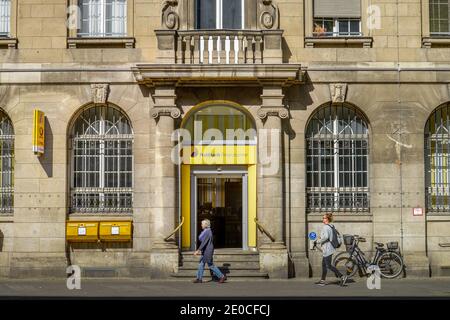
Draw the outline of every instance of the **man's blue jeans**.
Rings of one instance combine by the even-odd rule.
[[[208,266],[210,269],[219,279],[223,277],[224,276],[222,272],[220,271],[218,267],[215,266],[212,262],[208,262]],[[204,261],[203,256],[202,256],[199,263],[197,274],[197,279],[202,279],[204,271],[205,262]]]

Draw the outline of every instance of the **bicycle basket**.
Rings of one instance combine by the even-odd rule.
[[[387,248],[390,250],[397,250],[399,246],[398,247],[398,242],[388,242],[387,244]]]
[[[351,246],[353,244],[354,240],[354,236],[350,235],[345,235],[344,233],[343,237],[344,243],[347,246]]]

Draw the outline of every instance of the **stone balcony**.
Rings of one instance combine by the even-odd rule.
[[[283,30],[155,30],[158,43],[158,54],[157,61],[161,64],[180,64],[189,65],[193,64],[210,65],[239,65],[270,64],[279,64],[283,63],[282,39]]]

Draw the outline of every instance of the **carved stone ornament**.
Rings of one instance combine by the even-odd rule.
[[[91,100],[92,100],[94,104],[104,104],[107,102],[109,91],[109,84],[91,84]]]
[[[345,102],[346,98],[347,88],[347,84],[345,83],[332,83],[334,84],[330,84],[330,91],[331,99],[332,103],[341,103]]]
[[[286,119],[290,116],[289,115],[288,109],[287,109],[283,107],[261,107],[258,111],[257,113],[260,119],[264,119],[268,117],[269,116],[276,116],[281,118],[282,119]]]
[[[260,28],[264,30],[277,29],[278,27],[278,8],[274,2],[275,1],[269,0],[260,0],[259,3],[259,18]]]
[[[179,16],[177,12],[178,6],[178,0],[164,0],[162,6],[162,27],[166,29],[173,30],[174,30],[178,29],[179,23]]]
[[[179,118],[181,115],[181,114],[180,110],[176,107],[154,107],[151,111],[151,116],[155,119],[159,118],[161,116],[169,116],[175,119]]]

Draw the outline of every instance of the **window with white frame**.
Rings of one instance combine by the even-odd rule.
[[[427,122],[425,128],[425,161],[426,175],[425,179],[426,185],[426,200],[427,212],[441,212],[450,213],[450,104],[446,103],[438,108],[432,113]]]
[[[314,7],[313,36],[318,37],[345,36],[362,36],[361,27],[361,7],[360,0],[314,0]]]
[[[13,203],[14,179],[14,132],[11,120],[4,112],[0,111],[0,214],[9,214],[13,213],[14,201]]]
[[[71,213],[131,213],[132,209],[133,167],[133,135],[131,125],[125,115],[114,106],[93,106],[83,111],[76,120],[72,129],[71,144],[72,148],[71,165],[72,170],[71,189]]]
[[[449,0],[430,0],[429,3],[430,25],[430,35],[435,36],[443,35],[446,36],[450,35],[450,26],[449,15],[450,17],[449,11],[450,7],[449,4]]]
[[[81,20],[81,28],[78,33],[78,36],[83,37],[122,37],[127,35],[127,0],[80,0]]]
[[[362,114],[355,108],[347,104],[335,105],[329,103],[315,112],[308,124],[306,133],[307,155],[307,212],[336,211],[369,211],[368,165],[369,147],[369,137],[368,126]]]
[[[10,35],[10,24],[11,4],[11,0],[0,0],[0,37],[9,37]]]
[[[196,0],[196,29],[244,29],[244,0]]]

